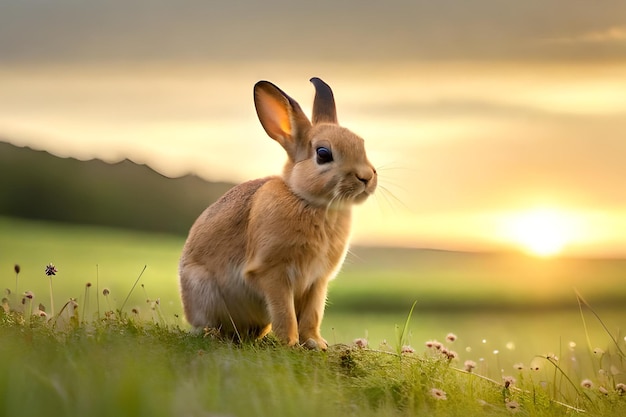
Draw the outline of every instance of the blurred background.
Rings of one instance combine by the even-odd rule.
[[[334,88],[340,123],[365,138],[369,157],[379,170],[381,186],[376,196],[357,209],[353,249],[343,273],[331,289],[329,314],[345,305],[351,312],[393,309],[407,313],[413,299],[424,309],[508,308],[519,304],[543,309],[566,305],[577,308],[574,287],[621,314],[626,303],[624,280],[626,249],[626,2],[607,0],[601,6],[586,0],[504,2],[496,0],[390,1],[190,1],[0,0],[0,196],[2,273],[11,288],[13,263],[22,263],[22,279],[35,287],[46,263],[54,260],[65,278],[66,294],[81,294],[84,281],[94,279],[97,264],[110,282],[125,276],[119,291],[126,292],[145,262],[159,293],[177,312],[176,263],[186,232],[199,212],[232,185],[245,180],[280,173],[285,152],[264,133],[253,110],[252,87],[260,79],[270,80],[289,93],[309,115],[314,91],[307,79],[318,75]],[[366,325],[363,318],[345,325],[361,335]],[[116,235],[105,226],[130,230]],[[63,223],[37,223],[32,218]],[[101,226],[76,229],[76,224]]]

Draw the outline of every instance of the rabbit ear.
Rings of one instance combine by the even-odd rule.
[[[287,152],[292,161],[297,161],[296,155],[298,147],[298,143],[304,136],[306,130],[311,127],[311,123],[301,109],[298,103],[272,83],[265,81],[259,81],[254,88],[254,100],[257,114],[262,125],[268,135],[279,143]]]
[[[309,81],[315,86],[316,91],[313,108],[312,120],[313,124],[322,123],[331,123],[336,124],[338,123],[333,92],[329,86],[319,78],[315,77]]]

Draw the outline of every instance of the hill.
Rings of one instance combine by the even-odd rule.
[[[132,229],[180,234],[185,234],[200,212],[235,184],[220,182],[208,182],[196,176],[190,175],[178,178],[167,178],[145,165],[140,165],[128,160],[113,164],[98,160],[81,161],[73,158],[61,158],[45,152],[15,146],[8,143],[0,142],[0,215],[23,218],[119,227]]]

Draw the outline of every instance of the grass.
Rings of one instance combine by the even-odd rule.
[[[372,308],[368,314],[334,307],[358,276],[353,266],[333,284],[324,333],[333,346],[326,353],[284,348],[270,338],[255,343],[233,344],[205,335],[190,335],[184,322],[175,316],[180,310],[175,277],[176,261],[183,239],[169,236],[141,235],[103,229],[73,227],[0,219],[0,280],[10,291],[0,310],[0,415],[34,415],[38,413],[66,415],[237,416],[303,416],[324,414],[330,416],[497,415],[557,416],[578,414],[608,416],[626,415],[626,397],[620,389],[626,381],[625,335],[613,329],[612,320],[623,323],[623,309],[608,317],[579,296],[580,307],[563,323],[564,315],[540,309],[531,318],[526,310],[512,309],[496,314],[494,304],[480,311],[447,309],[431,312],[400,299],[393,310]],[[462,274],[455,269],[467,265],[467,258],[446,267],[447,282],[433,280],[427,284],[443,295],[448,285],[462,284]],[[612,282],[616,260],[602,265],[597,281]],[[334,328],[353,327],[364,338],[355,344],[352,337]],[[388,336],[369,334],[361,332],[369,327],[382,327]],[[43,270],[53,260],[58,269],[57,275],[48,277]],[[54,286],[55,316],[51,315],[49,282]],[[577,345],[573,347],[567,331],[578,328]],[[40,317],[39,303],[47,304],[48,318]],[[481,267],[467,267],[469,276],[479,276]],[[550,330],[538,331],[549,320],[555,320]],[[470,374],[464,370],[471,359],[476,365]],[[376,271],[385,271],[389,259],[384,259]],[[506,349],[515,334],[517,349]],[[552,350],[539,350],[535,343],[542,342]],[[512,361],[523,362],[522,369],[514,369]],[[448,331],[458,331],[458,337],[447,338]],[[30,298],[24,296],[25,289],[34,290]],[[534,321],[528,329],[517,325]],[[372,280],[361,285],[374,289]],[[14,261],[20,264],[19,272],[14,271]],[[401,287],[399,278],[391,287]],[[398,269],[399,261],[389,254]]]
[[[145,320],[119,311],[86,318],[75,308],[60,327],[64,312],[55,317],[27,317],[19,311],[0,309],[0,368],[3,372],[0,384],[3,400],[0,415],[46,415],[51,413],[67,416],[219,416],[326,416],[505,415],[561,416],[587,412],[591,415],[616,416],[626,412],[626,398],[617,388],[616,375],[604,375],[612,381],[593,380],[594,388],[586,389],[571,380],[555,359],[543,358],[539,369],[524,369],[502,381],[491,380],[475,372],[465,372],[450,352],[456,342],[451,334],[445,342],[419,352],[409,348],[396,346],[334,345],[326,352],[281,347],[272,337],[254,343],[234,344],[214,338],[210,333],[194,335],[176,326]],[[616,351],[616,366],[623,372],[624,355]],[[605,395],[599,389],[600,385],[608,390]]]

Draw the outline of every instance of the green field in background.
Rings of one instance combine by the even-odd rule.
[[[536,259],[514,254],[480,254],[399,249],[357,248],[349,254],[343,270],[331,285],[323,333],[330,343],[347,343],[358,337],[367,337],[374,346],[384,342],[395,343],[396,326],[403,326],[413,301],[417,301],[407,342],[420,347],[429,339],[443,339],[449,331],[459,335],[458,348],[465,357],[475,359],[479,356],[507,362],[531,360],[532,355],[556,351],[564,352],[569,341],[585,345],[585,336],[574,288],[578,289],[602,316],[616,336],[626,323],[626,290],[624,284],[626,261],[589,259]],[[110,308],[119,308],[146,264],[147,268],[124,309],[138,308],[143,315],[151,315],[147,299],[159,299],[164,316],[169,323],[185,325],[178,295],[177,262],[184,241],[181,237],[84,226],[76,226],[0,218],[0,278],[2,288],[15,289],[14,264],[21,265],[17,292],[34,291],[36,301],[49,306],[48,278],[44,273],[45,264],[54,263],[60,272],[52,278],[56,306],[72,297],[91,314]],[[607,335],[594,319],[589,317],[589,333],[595,343],[604,347],[608,342]],[[96,288],[100,292],[105,288],[110,290],[108,305],[102,295],[96,300]],[[92,283],[86,298],[85,284]]]

